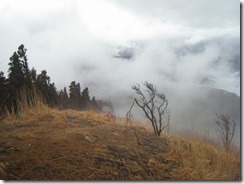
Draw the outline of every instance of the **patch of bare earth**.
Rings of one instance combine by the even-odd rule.
[[[79,114],[71,111],[57,115],[47,114],[29,121],[24,120],[18,120],[4,121],[0,122],[0,172],[0,178],[4,180],[168,180],[172,179],[171,171],[178,166],[176,163],[165,158],[164,154],[169,150],[168,142],[166,138],[157,138],[142,127],[136,127],[140,142],[139,146],[132,128],[123,123],[112,121],[101,114],[94,119],[91,114]]]

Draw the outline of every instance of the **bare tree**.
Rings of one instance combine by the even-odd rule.
[[[225,149],[228,151],[230,148],[233,137],[235,132],[236,123],[233,119],[231,122],[230,116],[226,114],[216,114],[216,115],[219,120],[216,120],[217,128],[217,129],[220,133],[221,139]]]
[[[166,108],[168,108],[168,99],[166,99],[166,97],[163,93],[159,93],[155,87],[150,83],[146,82],[142,85],[146,88],[142,90],[139,84],[132,86],[132,88],[136,93],[139,97],[137,98],[133,97],[133,103],[129,111],[130,113],[134,105],[134,101],[138,107],[143,110],[144,113],[147,119],[150,121],[154,131],[155,136],[160,136],[161,132],[168,127],[169,127],[170,119],[170,111]]]

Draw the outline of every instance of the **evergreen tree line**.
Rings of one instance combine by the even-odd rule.
[[[54,107],[62,109],[68,109],[85,110],[90,109],[88,110],[102,111],[103,107],[106,106],[109,108],[113,108],[111,102],[100,100],[96,100],[94,96],[91,100],[89,95],[89,91],[87,87],[81,92],[80,83],[76,83],[76,81],[72,81],[69,86],[69,95],[65,86],[61,91],[57,91],[54,83],[51,83],[51,79],[47,74],[46,70],[41,71],[39,75],[33,67],[30,71],[27,60],[28,61],[26,52],[27,50],[23,44],[19,46],[17,51],[9,58],[10,62],[9,61],[8,77],[6,78],[1,70],[0,73],[0,115],[7,113],[5,112],[17,113],[21,110],[18,107],[19,103],[21,103],[20,99],[22,94],[20,93],[24,89],[27,94],[27,100],[29,104],[33,103],[33,99],[32,99],[34,91],[37,91],[41,96],[44,102],[51,107]]]

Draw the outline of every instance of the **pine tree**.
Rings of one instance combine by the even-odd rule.
[[[35,69],[36,68],[32,68],[30,72],[30,76],[33,83],[36,83],[37,79],[37,73]]]
[[[9,109],[14,110],[14,112],[18,112],[18,105],[16,104],[20,104],[22,103],[18,100],[20,99],[20,94],[21,90],[26,90],[27,94],[27,102],[28,104],[31,100],[29,97],[31,93],[32,89],[32,83],[28,66],[27,57],[26,53],[27,49],[26,50],[23,44],[18,47],[18,49],[16,53],[15,51],[11,57],[10,56],[9,68],[8,73],[9,71],[8,78],[8,85],[9,95],[7,100],[8,102]]]
[[[10,66],[9,71],[9,75],[8,79],[11,86],[14,88],[18,90],[23,87],[29,87],[30,89],[32,82],[31,84],[31,79],[29,70],[28,66],[27,57],[26,53],[27,49],[25,49],[23,44],[18,47],[18,51],[13,53],[14,54],[10,57],[10,61],[9,66]]]
[[[89,108],[90,102],[90,100],[89,91],[87,87],[82,91],[81,96],[81,100],[82,108],[83,110]]]
[[[69,99],[66,88],[65,86],[64,89],[60,91],[58,97],[59,95],[59,104],[61,109],[66,109],[70,106],[69,103]]]
[[[90,103],[92,110],[96,111],[100,111],[98,104],[95,97],[94,95]]]
[[[47,74],[47,72],[48,71],[44,70],[38,75],[37,74],[35,85],[37,89],[42,95],[48,105],[52,106],[56,106],[58,103],[58,96],[55,85],[54,83],[50,83],[50,78]],[[35,72],[33,70],[33,76]]]
[[[75,81],[72,81],[69,87],[70,94],[69,92],[70,100],[71,108],[80,109],[81,109],[81,94],[80,89],[81,91],[80,84],[81,83],[77,83],[77,85]]]
[[[55,85],[55,83],[51,83],[48,87],[48,91],[46,92],[48,92],[49,104],[52,106],[57,106],[58,104],[58,96],[57,91]]]
[[[5,77],[3,72],[1,70],[0,75],[0,103],[1,101],[0,106],[0,116],[4,114],[6,105],[7,105],[8,96],[9,96],[7,83],[7,79]]]

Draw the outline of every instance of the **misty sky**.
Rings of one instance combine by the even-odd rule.
[[[74,80],[81,83],[82,88],[89,87],[92,96],[108,99],[118,93],[131,90],[131,86],[135,83],[140,83],[146,80],[155,83],[159,89],[163,89],[186,90],[190,87],[206,86],[223,89],[240,95],[240,2],[236,0],[50,0],[0,0],[0,69],[7,75],[9,58],[21,43],[27,48],[30,69],[34,66],[38,73],[45,68],[58,89],[69,86],[70,82]]]

